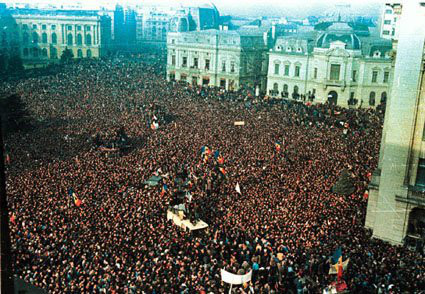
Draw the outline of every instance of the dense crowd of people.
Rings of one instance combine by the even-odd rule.
[[[220,270],[225,269],[236,274],[244,274],[252,270],[252,281],[232,288],[235,293],[318,293],[334,281],[337,275],[329,275],[330,257],[341,246],[344,260],[350,258],[342,277],[351,293],[418,293],[425,289],[425,259],[415,252],[371,238],[371,233],[364,228],[367,201],[364,196],[371,174],[377,165],[383,118],[382,112],[369,109],[343,109],[325,104],[310,105],[282,100],[277,103],[256,101],[244,91],[230,93],[214,88],[197,88],[165,81],[160,66],[130,59],[115,58],[110,60],[88,60],[67,65],[56,74],[7,82],[2,89],[2,95],[19,94],[31,113],[35,128],[30,132],[16,133],[5,138],[10,161],[7,165],[7,188],[11,218],[14,269],[17,276],[52,293],[223,293],[229,290],[229,285],[221,281]],[[182,169],[190,180],[191,202],[209,227],[199,233],[185,231],[166,220],[166,211],[177,190],[175,179]],[[117,133],[129,140],[130,150],[117,156],[97,148],[100,140],[117,139]],[[355,186],[355,192],[347,196],[335,194],[330,190],[344,170],[348,171]],[[212,154],[207,159],[199,152],[204,145],[214,152],[218,149],[223,161],[219,164]],[[153,175],[161,175],[163,179],[159,186],[143,185]],[[76,206],[69,189],[83,202]],[[234,121],[244,121],[245,125],[235,126]],[[159,128],[151,128],[154,119]]]

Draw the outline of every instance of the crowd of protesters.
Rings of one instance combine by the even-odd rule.
[[[2,95],[18,93],[27,105],[36,126],[32,131],[8,136],[5,141],[9,158],[7,166],[7,186],[11,223],[14,269],[17,276],[52,293],[223,293],[229,290],[229,285],[221,281],[220,270],[225,269],[238,275],[253,271],[251,282],[231,288],[236,293],[319,293],[337,278],[329,274],[330,257],[338,247],[342,248],[343,259],[350,259],[342,277],[351,293],[418,293],[425,289],[425,262],[418,253],[371,238],[371,233],[364,228],[367,200],[364,196],[372,173],[377,164],[383,119],[382,111],[363,109],[343,109],[325,104],[308,105],[284,100],[278,103],[255,101],[247,91],[230,93],[217,89],[198,88],[166,81],[159,66],[135,60],[114,58],[110,60],[89,60],[67,65],[56,74],[5,83]],[[183,170],[192,184],[188,187],[200,217],[210,227],[197,233],[182,230],[166,219],[167,209],[177,190],[175,179]],[[346,197],[330,191],[344,170],[348,170],[356,191]],[[131,150],[117,154],[98,148],[101,142],[126,137]],[[199,152],[204,145],[214,152],[218,149],[223,161],[219,164],[212,154],[207,159]],[[162,175],[163,181],[157,186],[143,185],[153,175]],[[69,189],[83,202],[76,206]],[[244,121],[245,125],[235,126],[234,121]],[[157,121],[159,128],[151,128],[153,120]]]

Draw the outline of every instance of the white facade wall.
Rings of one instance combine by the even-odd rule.
[[[386,3],[383,8],[380,19],[380,34],[381,38],[390,39],[398,39],[398,24],[400,20],[401,8],[401,3]]]
[[[238,90],[242,83],[254,84],[253,77],[254,75],[242,67],[242,61],[245,59],[250,60],[255,59],[254,55],[262,52],[260,47],[257,51],[242,53],[240,37],[237,33],[227,33],[216,31],[205,31],[205,33],[201,32],[192,32],[184,33],[172,32],[168,33],[167,42],[168,55],[167,62],[167,80],[172,80],[173,76],[176,81],[184,80],[193,85],[198,85],[223,87],[227,90]],[[198,60],[198,67],[195,67],[194,62],[196,57]],[[183,66],[184,57],[187,61],[187,66]],[[207,60],[209,60],[209,69],[206,68]],[[173,65],[173,56],[175,56],[175,64]],[[223,63],[225,63],[225,68],[223,71]]]
[[[272,93],[272,95],[281,97],[281,93],[284,89],[284,85],[288,85],[289,98],[292,98],[294,86],[298,86],[299,94],[315,93],[315,102],[326,103],[330,91],[334,91],[338,94],[337,104],[343,106],[348,106],[348,101],[352,92],[354,93],[354,98],[359,100],[363,107],[374,106],[369,104],[370,93],[375,91],[375,106],[379,104],[383,91],[388,97],[389,83],[391,75],[391,59],[386,57],[382,58],[363,57],[360,51],[340,49],[324,49],[316,48],[313,53],[295,54],[273,51],[269,53],[269,66],[267,88],[267,93],[271,93],[277,82],[279,94]],[[340,75],[338,81],[330,81],[331,64],[336,64],[340,65]],[[289,77],[284,74],[284,64],[290,65]],[[300,66],[300,73],[299,77],[295,77],[295,65]],[[376,82],[372,82],[373,71],[377,71],[378,73]],[[275,63],[280,65],[279,74],[275,75]],[[388,81],[384,83],[384,72],[389,72]],[[353,70],[356,70],[356,78],[353,82]],[[315,68],[317,68],[317,74],[314,78]]]
[[[73,52],[75,58],[90,57],[100,57],[104,54],[110,39],[110,19],[108,25],[102,21],[102,16],[54,15],[22,14],[12,15],[19,29],[19,37],[21,41],[21,56],[25,59],[53,59],[60,58],[64,50],[68,48]],[[33,39],[35,33],[38,37],[38,41],[36,44]],[[53,35],[56,35],[56,43],[53,42]],[[45,42],[43,40],[43,35],[47,36]],[[80,37],[81,43],[77,43]]]

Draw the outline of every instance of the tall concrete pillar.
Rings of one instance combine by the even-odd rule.
[[[415,1],[406,1],[403,5],[402,16],[400,21],[399,34],[393,81],[390,98],[388,102],[385,123],[385,132],[380,163],[381,172],[377,188],[373,193],[377,193],[371,197],[367,213],[368,226],[373,228],[373,236],[394,243],[401,243],[406,233],[408,213],[408,205],[403,205],[395,198],[399,197],[406,198],[408,193],[407,186],[409,181],[408,174],[412,144],[415,128],[416,109],[419,96],[419,90],[421,79],[421,73],[424,49],[425,33],[425,19],[423,15],[423,8]]]

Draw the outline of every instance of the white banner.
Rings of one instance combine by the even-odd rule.
[[[252,275],[252,270],[248,273],[244,275],[238,275],[230,273],[223,269],[221,269],[221,275],[222,281],[223,281],[229,284],[236,285],[243,284],[243,283],[251,281]]]

